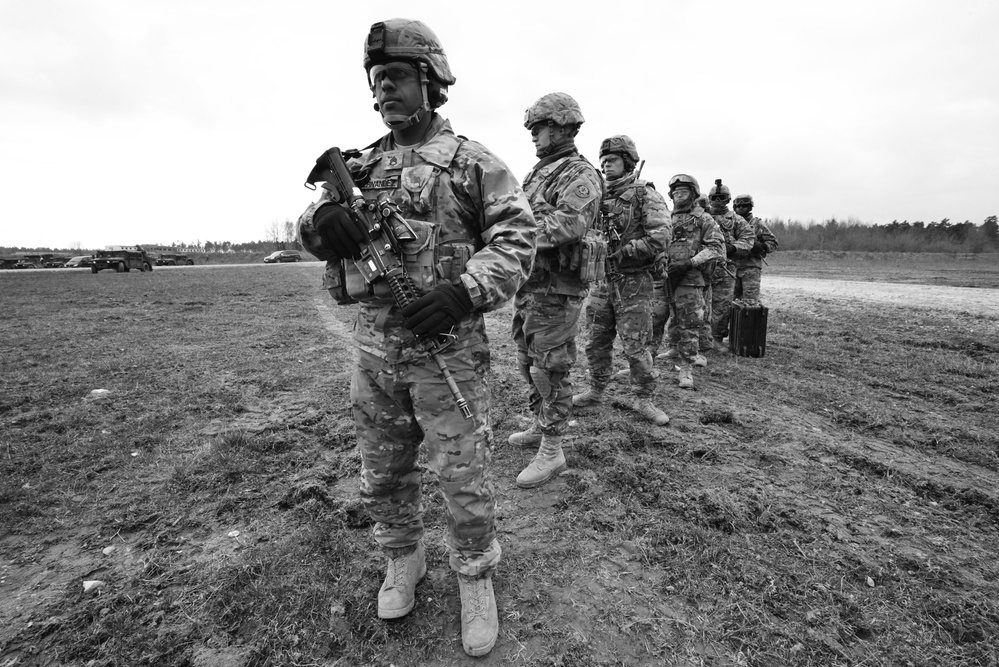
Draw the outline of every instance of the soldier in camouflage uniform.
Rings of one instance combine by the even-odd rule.
[[[723,184],[721,179],[717,179],[709,192],[709,211],[717,223],[724,237],[725,249],[725,256],[719,261],[710,278],[710,297],[708,314],[699,336],[699,345],[701,350],[725,350],[722,340],[728,335],[730,314],[735,283],[735,260],[738,253],[750,251],[755,241],[754,231],[746,220],[727,208],[731,198],[729,186]]]
[[[654,296],[653,335],[651,345],[651,350],[654,357],[674,360],[678,358],[679,354],[675,347],[668,345],[666,351],[662,354],[657,354],[662,341],[663,335],[669,316],[669,295],[663,283],[657,283]],[[708,198],[705,194],[696,199],[696,206],[705,211],[708,209]],[[703,354],[699,353],[694,357],[694,366],[707,366],[707,360]],[[706,286],[705,291],[705,300],[706,304],[710,303],[710,286]]]
[[[588,286],[572,263],[573,254],[579,251],[585,232],[598,223],[602,193],[602,180],[597,171],[576,149],[575,138],[584,118],[577,102],[566,93],[551,93],[540,98],[526,110],[524,125],[531,133],[539,161],[524,180],[524,189],[538,224],[536,259],[529,279],[516,295],[512,334],[518,349],[518,363],[529,388],[529,404],[535,420],[530,429],[510,435],[510,444],[539,448],[533,460],[517,477],[518,486],[530,489],[544,483],[567,467],[561,443],[564,427],[571,413],[573,396],[570,372],[577,355],[575,339]]]
[[[383,277],[367,284],[359,270],[365,233],[356,214],[325,192],[299,219],[299,234],[306,249],[327,262],[325,284],[339,304],[359,302],[354,331],[357,355],[350,389],[361,460],[361,497],[374,522],[374,538],[389,556],[387,574],[378,596],[378,617],[395,618],[408,614],[415,604],[415,587],[426,572],[423,537],[422,468],[417,464],[421,441],[445,500],[450,567],[457,572],[462,608],[463,649],[475,657],[489,652],[497,639],[498,619],[491,577],[501,555],[495,527],[495,488],[488,469],[494,445],[489,421],[490,391],[485,380],[491,363],[482,313],[506,304],[527,277],[535,250],[536,223],[521,187],[500,159],[476,142],[456,136],[449,122],[437,114],[455,80],[437,36],[422,22],[396,18],[372,26],[365,45],[364,65],[377,108],[390,132],[347,163],[366,201],[386,195],[416,232],[416,239],[403,243],[403,262],[419,296],[403,308],[397,306]],[[441,353],[472,414],[465,419],[436,364],[422,351],[417,339],[432,339],[449,334],[453,342]]]
[[[765,223],[760,218],[752,215],[754,203],[752,196],[748,194],[741,194],[736,197],[733,203],[734,211],[748,221],[755,234],[754,246],[748,252],[736,253],[736,277],[734,291],[734,299],[739,300],[749,305],[757,305],[760,301],[761,274],[766,254],[778,250],[778,240]]]
[[[672,238],[667,251],[669,262],[667,270],[671,297],[670,306],[671,310],[667,333],[670,347],[676,350],[679,386],[683,388],[693,388],[693,365],[698,352],[698,335],[705,318],[704,289],[707,282],[705,276],[717,261],[725,258],[724,238],[714,219],[696,204],[696,199],[700,194],[699,185],[695,178],[686,174],[678,174],[669,181],[669,193],[674,205],[672,213]]]
[[[670,418],[650,401],[657,383],[653,375],[653,356],[648,348],[652,324],[653,274],[657,258],[665,252],[670,237],[671,223],[666,202],[650,183],[639,179],[635,171],[639,158],[635,143],[627,135],[616,135],[601,142],[599,157],[605,181],[601,226],[610,241],[606,266],[606,280],[600,282],[590,294],[586,305],[586,314],[591,330],[586,352],[590,377],[590,389],[573,397],[573,406],[588,407],[602,403],[604,392],[611,378],[611,360],[615,335],[620,335],[624,354],[629,363],[630,377],[635,395],[632,409],[657,425],[667,424]]]

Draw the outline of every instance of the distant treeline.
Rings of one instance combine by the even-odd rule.
[[[192,243],[187,243],[178,241],[171,245],[151,244],[144,246],[152,252],[199,253],[268,253],[278,250],[292,249],[297,250],[303,250],[302,246],[296,241],[275,241],[271,240],[234,243],[227,241],[216,242],[199,240]],[[93,254],[98,249],[86,249],[78,247],[69,249],[36,247],[32,248],[6,247],[0,246],[0,254],[7,255],[14,255],[29,252],[55,252],[66,255],[80,255]]]
[[[778,239],[781,250],[816,250],[894,252],[945,252],[978,253],[999,252],[999,223],[996,216],[989,216],[980,226],[970,222],[954,223],[947,219],[931,223],[898,221],[883,225],[870,225],[851,220],[844,222],[831,219],[819,224],[804,225],[798,222],[788,222],[778,219],[765,221]]]
[[[851,219],[844,222],[831,219],[819,224],[804,224],[799,222],[770,219],[765,221],[778,239],[781,250],[815,250],[893,252],[941,252],[984,253],[999,252],[999,223],[996,216],[989,216],[980,226],[970,222],[954,223],[947,219],[931,223],[898,221],[883,225],[869,225]],[[192,243],[176,242],[172,251],[182,253],[267,253],[277,250],[289,249],[304,250],[297,241],[278,241],[274,240],[234,243],[227,241],[199,241]],[[91,250],[80,249],[24,248],[0,247],[0,255],[14,255],[31,251],[60,253],[69,255],[90,254]]]

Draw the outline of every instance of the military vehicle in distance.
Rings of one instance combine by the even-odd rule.
[[[163,266],[171,266],[194,265],[194,261],[185,254],[169,253],[161,253],[159,257],[156,260],[156,265]]]
[[[97,273],[102,270],[111,269],[119,273],[128,272],[133,268],[143,272],[152,271],[155,261],[145,252],[141,246],[109,246],[103,250],[96,251],[90,266],[92,273]]]

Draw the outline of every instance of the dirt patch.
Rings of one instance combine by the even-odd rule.
[[[675,386],[675,372],[663,363],[655,400],[673,417],[669,427],[646,425],[628,407],[629,387],[617,383],[607,404],[575,414],[567,450],[570,469],[551,483],[528,493],[512,482],[534,452],[506,445],[506,436],[526,424],[524,390],[509,335],[510,307],[487,316],[493,355],[495,466],[503,563],[495,578],[502,633],[494,651],[476,664],[567,665],[994,665],[999,659],[999,565],[999,444],[994,409],[999,315],[997,290],[794,278],[765,275],[764,295],[771,309],[767,356],[757,359],[713,355],[689,392]],[[457,585],[445,562],[443,511],[428,479],[428,573],[413,614],[395,623],[377,621],[373,605],[383,568],[356,492],[358,460],[349,413],[350,309],[333,308],[321,288],[321,266],[290,266],[159,272],[146,276],[14,276],[3,281],[17,322],[32,321],[32,330],[3,326],[11,351],[0,398],[0,528],[0,665],[108,665],[467,664],[459,642]],[[106,401],[83,400],[98,385],[112,392]],[[105,581],[95,593],[83,594],[82,581]]]

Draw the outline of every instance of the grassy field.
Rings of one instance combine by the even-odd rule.
[[[996,665],[999,662],[999,419],[995,415],[999,314],[972,314],[919,299],[919,284],[999,289],[998,257],[776,253],[763,281],[771,309],[767,356],[757,360],[718,355],[698,372],[696,392],[679,391],[667,366],[655,398],[672,416],[671,425],[657,429],[625,408],[626,386],[605,407],[578,412],[571,430],[570,471],[536,491],[522,491],[512,481],[533,454],[506,445],[506,436],[527,422],[523,382],[514,366],[509,307],[487,317],[493,352],[495,471],[504,559],[495,578],[501,638],[492,653],[477,661],[461,651],[457,583],[447,567],[442,506],[429,481],[427,527],[428,573],[411,616],[389,623],[374,614],[383,561],[356,493],[359,463],[348,406],[351,308],[335,308],[321,288],[321,265],[198,266],[156,270],[149,274],[91,274],[85,270],[9,271],[0,273],[3,349],[0,380],[0,665],[244,667],[269,665]],[[767,289],[766,276],[913,282],[913,304],[873,307],[847,298],[794,296]]]

